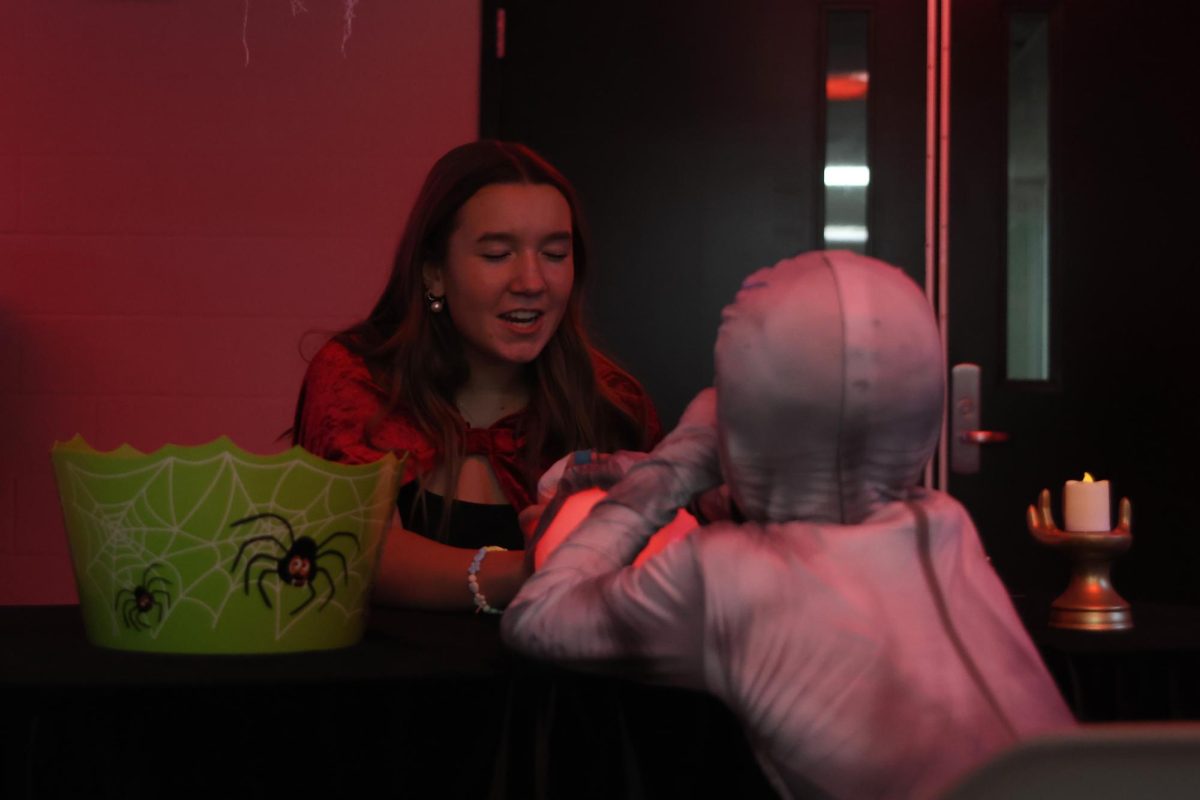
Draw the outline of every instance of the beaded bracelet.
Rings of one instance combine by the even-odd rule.
[[[467,571],[468,588],[472,595],[476,613],[501,614],[504,610],[495,608],[489,605],[484,594],[480,591],[477,576],[482,563],[488,552],[493,551],[506,551],[502,546],[483,546],[476,552]]]

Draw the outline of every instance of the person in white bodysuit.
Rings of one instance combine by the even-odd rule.
[[[738,716],[768,780],[784,797],[933,797],[973,767],[1024,737],[1075,724],[989,563],[968,513],[952,497],[916,486],[939,436],[944,376],[937,326],[923,294],[899,269],[849,252],[817,252],[793,258],[752,274],[724,312],[715,350],[716,382],[693,400],[676,429],[644,460],[612,458],[625,474],[524,585],[501,620],[504,640],[519,652],[582,669],[599,670],[712,692]],[[632,566],[651,537],[696,496],[726,483],[734,518],[703,525]],[[568,470],[559,491],[569,493],[606,468],[603,463]]]

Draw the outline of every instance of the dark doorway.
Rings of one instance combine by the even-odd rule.
[[[983,426],[1012,434],[1009,443],[985,446],[977,475],[950,474],[949,490],[967,505],[1005,582],[1013,592],[1062,590],[1066,584],[1065,561],[1035,545],[1026,530],[1023,512],[1043,488],[1051,489],[1060,526],[1063,482],[1089,472],[1112,483],[1113,503],[1127,495],[1133,503],[1133,549],[1116,563],[1114,585],[1132,602],[1143,600],[1196,602],[1200,542],[1187,515],[1199,438],[1184,385],[1196,349],[1194,254],[1187,232],[1197,170],[1191,123],[1184,123],[1197,72],[1188,42],[1200,19],[1192,6],[1124,0],[1019,3],[953,2],[952,34],[949,361],[982,366]],[[1025,224],[1032,208],[1044,221],[1048,272],[1044,379],[1030,378],[1038,366],[1014,352],[1035,336],[1038,324],[1020,316],[1029,293],[1013,276],[1032,240]],[[1045,169],[1030,169],[1030,129],[1041,122],[1020,104],[1042,98],[1022,88],[1032,66],[1044,75],[1047,131]],[[1044,211],[1028,183],[1045,179]]]
[[[721,310],[750,271],[823,244],[827,71],[839,69],[838,11],[860,15],[863,50],[870,67],[870,115],[865,135],[871,182],[866,212],[871,232],[867,252],[902,267],[923,282],[925,28],[924,3],[913,1],[840,5],[808,1],[754,0],[744,3],[618,0],[606,3],[566,3],[547,0],[484,2],[482,135],[526,142],[555,162],[578,187],[591,225],[597,266],[589,287],[589,303],[601,342],[649,388],[669,426],[689,399],[712,379],[711,353]],[[503,54],[497,54],[497,18],[503,14]]]

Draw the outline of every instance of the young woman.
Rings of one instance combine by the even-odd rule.
[[[332,338],[313,358],[301,389],[294,430],[294,441],[321,457],[347,463],[369,462],[388,452],[408,453],[407,473],[397,501],[402,527],[391,530],[384,547],[375,599],[382,603],[430,608],[495,611],[507,604],[526,577],[519,513],[532,505],[537,476],[558,458],[573,450],[649,449],[661,434],[655,410],[639,384],[589,344],[583,325],[583,284],[589,262],[575,193],[564,177],[530,149],[515,143],[481,141],[454,148],[433,166],[414,206],[383,293],[365,320]]]

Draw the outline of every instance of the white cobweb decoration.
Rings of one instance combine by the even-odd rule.
[[[77,527],[73,539],[78,578],[107,602],[113,636],[136,627],[136,632],[155,639],[182,608],[201,608],[215,629],[228,604],[239,595],[250,597],[255,613],[273,613],[273,631],[276,642],[311,614],[337,613],[347,620],[364,614],[365,596],[362,588],[371,577],[378,542],[369,550],[363,536],[329,538],[333,533],[351,528],[364,531],[376,520],[369,520],[377,477],[338,479],[353,488],[357,511],[333,508],[330,501],[334,480],[299,461],[283,465],[256,465],[225,451],[205,460],[185,461],[170,457],[123,472],[92,473],[74,462],[66,466],[67,485],[60,488]],[[295,538],[307,537],[336,549],[340,556],[317,561],[328,573],[314,580],[315,599],[308,586],[298,587],[286,583],[273,569],[291,541],[284,523],[267,517],[233,528],[233,522],[257,514],[273,514],[288,520]],[[308,470],[325,484],[301,503],[287,502],[280,491],[295,470]],[[176,496],[176,469],[207,475],[197,490]],[[249,470],[275,471],[274,486],[249,488],[238,472]],[[138,588],[158,593],[154,607],[142,614],[132,605]],[[104,498],[114,481],[123,485],[119,502]],[[235,568],[233,562],[244,542],[255,537],[263,537],[246,545]],[[260,590],[270,599],[270,609],[265,608]],[[249,566],[258,554],[264,558]]]
[[[356,17],[356,8],[360,0],[339,0],[342,5],[342,24],[341,52],[344,58],[347,54],[347,46],[353,32],[353,22]],[[251,0],[243,0],[242,42],[246,67],[250,62],[249,35],[248,37],[251,5]],[[288,0],[290,11],[293,17],[309,12],[303,0]]]

